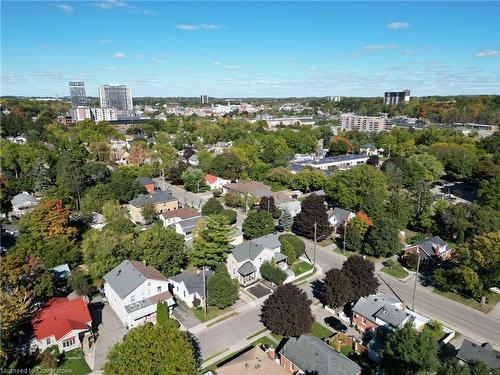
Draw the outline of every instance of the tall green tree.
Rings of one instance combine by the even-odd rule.
[[[378,257],[383,256],[383,257],[392,256],[402,250],[402,245],[399,238],[398,226],[394,219],[385,215],[379,218],[375,221],[372,229],[367,233],[366,240],[363,247],[363,252],[369,255]]]
[[[196,192],[194,193],[205,192],[209,188],[205,182],[204,178],[204,174],[201,170],[197,169],[188,169],[182,173],[181,177],[184,183],[184,187],[187,191]]]
[[[229,250],[230,234],[231,230],[226,216],[221,214],[208,216],[206,223],[206,228],[202,229],[200,233],[193,238],[193,246],[190,254],[190,258],[194,265],[199,266],[207,266],[214,268],[219,264],[225,262]]]
[[[282,212],[279,220],[279,224],[282,226],[285,231],[290,231],[292,227],[293,223],[293,219],[289,210],[285,208]]]
[[[104,367],[104,374],[117,375],[140,374],[144,373],[144,369],[148,369],[148,373],[161,375],[191,375],[196,373],[197,369],[195,354],[195,349],[187,333],[162,325],[145,324],[129,331],[123,342],[116,344],[108,354],[106,363]]]
[[[321,301],[324,305],[335,309],[343,307],[348,302],[351,300],[353,293],[351,281],[347,275],[340,270],[333,268],[325,273],[325,276],[321,285],[320,292]]]
[[[324,203],[324,197],[315,194],[311,194],[301,202],[301,211],[294,219],[292,230],[296,234],[304,236],[311,239],[314,239],[315,233],[315,224],[316,226],[316,239],[325,239],[332,231],[328,218],[327,209]]]
[[[299,336],[310,331],[314,320],[310,308],[312,301],[308,299],[307,294],[296,286],[292,284],[286,284],[279,287],[263,304],[261,312],[261,321],[273,333],[288,337],[295,336]]]
[[[173,229],[163,227],[162,223],[158,222],[151,227],[153,228],[140,232],[137,241],[138,252],[141,258],[167,276],[172,276],[178,273],[185,260],[184,247],[184,237],[180,234],[176,233]]]
[[[220,264],[216,269],[212,277],[207,281],[207,301],[208,305],[223,309],[234,304],[238,299],[238,295],[239,285],[237,280],[230,277],[225,264]]]
[[[350,280],[352,288],[351,300],[357,300],[361,297],[364,297],[376,293],[379,283],[374,272],[375,268],[372,262],[358,255],[354,255],[349,257],[343,264],[342,271]]]
[[[273,232],[274,228],[274,223],[273,219],[272,214],[259,210],[253,210],[249,212],[247,217],[243,223],[242,228],[243,234],[246,239],[252,239],[264,236]]]

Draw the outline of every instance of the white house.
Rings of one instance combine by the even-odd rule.
[[[204,176],[205,182],[210,188],[210,190],[222,190],[223,186],[231,182],[230,180],[223,179],[219,177],[212,175],[208,174]]]
[[[270,194],[274,199],[275,205],[283,211],[285,209],[289,211],[292,217],[295,217],[301,210],[301,202],[283,193],[279,192],[274,192]]]
[[[197,222],[202,219],[202,214],[195,210],[188,208],[181,208],[175,210],[163,212],[160,216],[161,221],[162,220],[164,227],[169,227],[175,229],[176,232],[183,235],[187,241],[192,238],[192,232],[195,227]]]
[[[332,157],[325,157],[321,159],[308,160],[304,161],[296,162],[292,162],[290,165],[292,173],[294,174],[302,170],[307,166],[324,171],[336,169],[342,170],[357,166],[358,165],[364,164],[368,161],[369,157],[365,155],[346,154]]]
[[[109,304],[123,323],[125,325],[130,328],[140,325],[146,322],[156,322],[156,312],[158,303],[166,303],[170,311],[175,303],[174,299],[168,289],[168,280],[155,268],[139,261],[133,261],[125,260],[104,276],[104,292]]]
[[[247,285],[256,281],[261,278],[260,268],[265,261],[270,262],[274,260],[277,266],[286,272],[288,270],[287,257],[280,252],[281,248],[281,244],[279,241],[279,234],[271,234],[241,243],[233,248],[226,261],[228,271],[231,277],[237,279],[243,285]]]
[[[178,299],[179,299],[185,303],[190,307],[199,307],[204,306],[205,290],[204,292],[205,285],[203,281],[203,272],[200,270],[195,268],[183,272],[168,279],[170,283],[170,292]],[[213,271],[207,270],[205,272],[205,283],[213,275]]]
[[[369,144],[365,144],[361,146],[360,145],[360,149],[359,153],[362,155],[366,155],[369,156],[378,155],[379,153],[379,152],[375,145],[374,145],[370,143]]]
[[[26,192],[21,193],[16,195],[11,199],[12,211],[9,215],[19,217],[33,210],[39,203],[38,199],[32,195]]]
[[[337,207],[332,210],[334,211],[329,211],[328,215],[329,217],[329,221],[334,230],[335,233],[339,233],[348,222],[356,217],[354,212]]]
[[[92,320],[84,297],[71,300],[64,298],[57,297],[52,299],[40,310],[33,315],[31,320],[34,330],[35,337],[31,343],[31,348],[36,348],[42,351],[54,345],[58,346],[60,352],[73,350],[82,346],[82,341],[87,333],[91,330]]]

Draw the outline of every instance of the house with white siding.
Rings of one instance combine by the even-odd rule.
[[[156,323],[156,312],[158,303],[165,303],[169,308],[170,313],[175,303],[173,297],[168,289],[169,284],[167,278],[160,273],[156,268],[139,261],[133,261],[125,260],[104,276],[104,293],[109,304],[123,323],[125,325],[130,328],[149,322]]]

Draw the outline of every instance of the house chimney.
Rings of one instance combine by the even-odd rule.
[[[274,348],[269,348],[267,353],[269,357],[270,358],[274,360],[276,356],[275,357],[275,352]]]
[[[335,349],[339,354],[341,351],[341,340],[337,340],[335,344]]]

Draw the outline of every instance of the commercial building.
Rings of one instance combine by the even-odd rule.
[[[292,173],[294,174],[302,170],[307,166],[324,171],[341,169],[348,169],[354,167],[358,165],[364,164],[368,161],[369,157],[365,155],[348,154],[332,157],[327,157],[320,159],[308,160],[300,162],[294,162],[290,165]]]
[[[71,103],[72,107],[75,108],[78,106],[86,106],[87,104],[87,100],[84,83],[83,81],[70,81],[69,83]]]
[[[86,106],[79,106],[72,109],[71,114],[72,112],[72,119],[75,121],[82,121],[88,119],[92,120],[96,122],[105,121],[113,121],[117,120],[117,110],[114,108],[100,108],[102,107],[93,108]]]
[[[409,102],[410,100],[410,90],[403,90],[405,91],[397,92],[385,92],[384,97],[384,105],[397,105],[401,102]]]
[[[342,114],[340,119],[341,121],[341,126],[342,130],[346,131],[350,131],[355,130],[363,132],[377,132],[385,130],[386,124],[388,120],[386,116],[360,116],[353,113],[348,113],[346,114]]]
[[[100,85],[98,90],[100,99],[100,106],[103,108],[115,108],[118,110],[133,110],[133,105],[131,91],[126,85]]]

